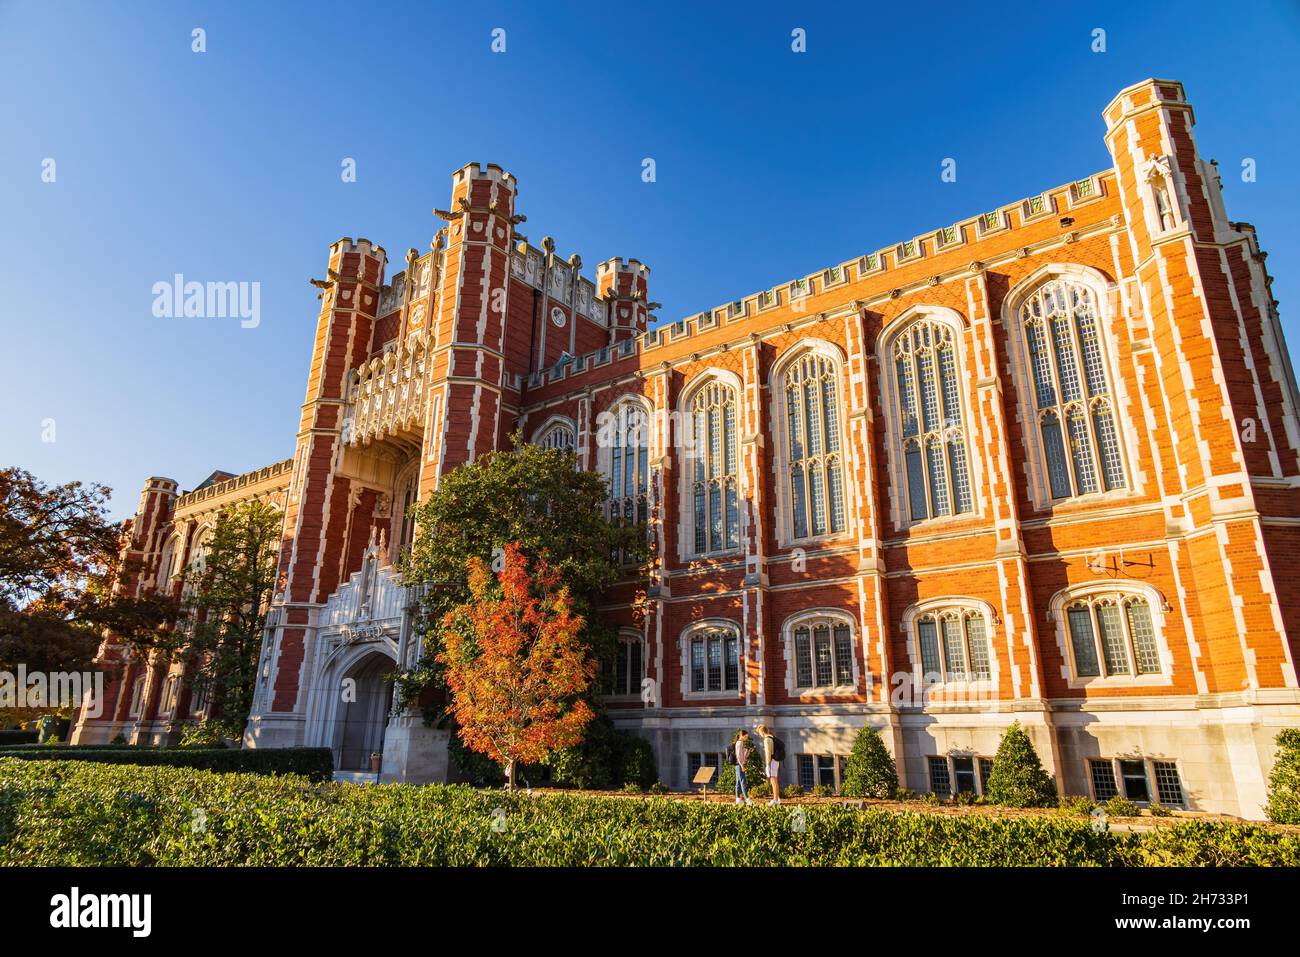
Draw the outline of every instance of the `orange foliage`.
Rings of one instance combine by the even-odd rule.
[[[495,578],[486,563],[475,557],[468,562],[471,599],[444,616],[445,646],[438,659],[446,666],[453,711],[466,747],[486,755],[503,766],[512,787],[517,765],[541,762],[553,750],[577,745],[593,713],[587,702],[576,698],[587,689],[598,667],[579,637],[585,621],[574,613],[568,589],[559,586],[559,574],[542,561],[531,575],[528,561],[515,542],[506,546],[504,568]]]

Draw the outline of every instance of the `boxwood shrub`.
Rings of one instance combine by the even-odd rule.
[[[82,762],[180,767],[219,772],[246,772],[265,775],[284,774],[300,775],[317,782],[331,780],[334,771],[332,751],[326,748],[220,749],[167,749],[125,746],[84,747],[80,746],[35,746],[0,750],[0,757],[38,761],[67,760]]]
[[[505,793],[458,786],[358,785],[314,782],[292,775],[214,774],[189,768],[24,761],[0,756],[0,865],[220,866],[521,865],[593,866],[736,865],[1199,865],[1244,866],[1300,864],[1300,835],[1265,826],[1188,821],[1136,834],[1093,829],[1090,821],[1042,816],[951,815],[860,809],[848,803],[800,806],[803,828],[792,827],[793,809],[643,798]]]

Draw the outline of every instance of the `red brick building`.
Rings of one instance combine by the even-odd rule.
[[[610,477],[612,513],[646,519],[658,557],[648,575],[611,588],[603,611],[626,638],[605,690],[616,721],[653,742],[663,780],[682,787],[698,764],[716,762],[733,728],[765,719],[787,743],[786,780],[834,785],[861,725],[881,728],[910,789],[978,792],[1001,733],[1015,719],[1026,727],[1063,793],[1129,797],[1258,817],[1277,729],[1300,724],[1296,661],[1300,592],[1274,569],[1300,549],[1300,439],[1296,384],[1254,229],[1227,218],[1215,166],[1199,157],[1181,84],[1152,79],[1124,90],[1102,112],[1114,167],[672,323],[649,328],[648,268],[635,260],[600,262],[591,281],[546,238],[538,249],[519,235],[515,178],[494,165],[455,172],[451,206],[429,252],[408,251],[405,270],[388,277],[386,251],[363,238],[332,245],[294,459],[258,486],[284,507],[283,584],[268,625],[262,680],[245,745],[325,744],[350,768],[382,748],[387,778],[425,781],[446,775],[446,740],[411,713],[391,714],[382,675],[412,658],[407,594],[388,560],[414,534],[404,512],[448,471],[521,431],[531,441],[573,449],[579,465]],[[254,480],[241,475],[204,500],[152,479],[137,526],[137,546],[152,568],[201,539],[204,507],[238,499]],[[105,718],[78,728],[81,739],[170,734],[179,714],[162,710],[170,665],[134,663],[112,690]],[[340,701],[340,682],[351,679],[356,695]]]

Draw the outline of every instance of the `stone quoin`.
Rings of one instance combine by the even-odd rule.
[[[122,588],[176,588],[223,506],[257,497],[284,511],[280,588],[271,607],[246,747],[327,745],[343,770],[364,771],[381,751],[383,780],[438,781],[449,777],[447,732],[426,726],[418,709],[396,707],[386,676],[419,652],[410,621],[420,590],[400,582],[393,563],[415,534],[406,512],[450,471],[522,433],[526,440],[574,451],[578,466],[609,477],[611,514],[646,521],[657,559],[608,591],[600,613],[622,630],[619,656],[601,680],[614,723],[651,741],[664,782],[684,788],[701,764],[717,764],[733,729],[765,721],[786,741],[785,783],[837,785],[859,728],[879,727],[908,789],[980,793],[1002,731],[1019,720],[1064,794],[1120,796],[1260,818],[1278,729],[1300,725],[1295,657],[1300,629],[1300,577],[1276,574],[1300,549],[1300,430],[1295,379],[1254,228],[1227,218],[1215,165],[1197,155],[1191,107],[1179,82],[1151,79],[1121,91],[1103,111],[1111,168],[653,329],[648,267],[635,259],[608,258],[585,277],[580,259],[521,237],[516,178],[493,164],[461,168],[429,252],[410,250],[393,276],[383,246],[346,237],[330,246],[306,394],[291,459],[240,476],[218,473],[183,495],[173,479],[149,479],[124,545],[143,569]],[[78,721],[74,741],[172,741],[211,704],[192,700],[176,663],[131,660],[109,634],[99,655],[111,675],[102,716]]]

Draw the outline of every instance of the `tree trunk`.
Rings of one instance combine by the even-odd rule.
[[[516,762],[509,760],[506,766],[506,785],[508,790],[514,790],[516,785]]]

